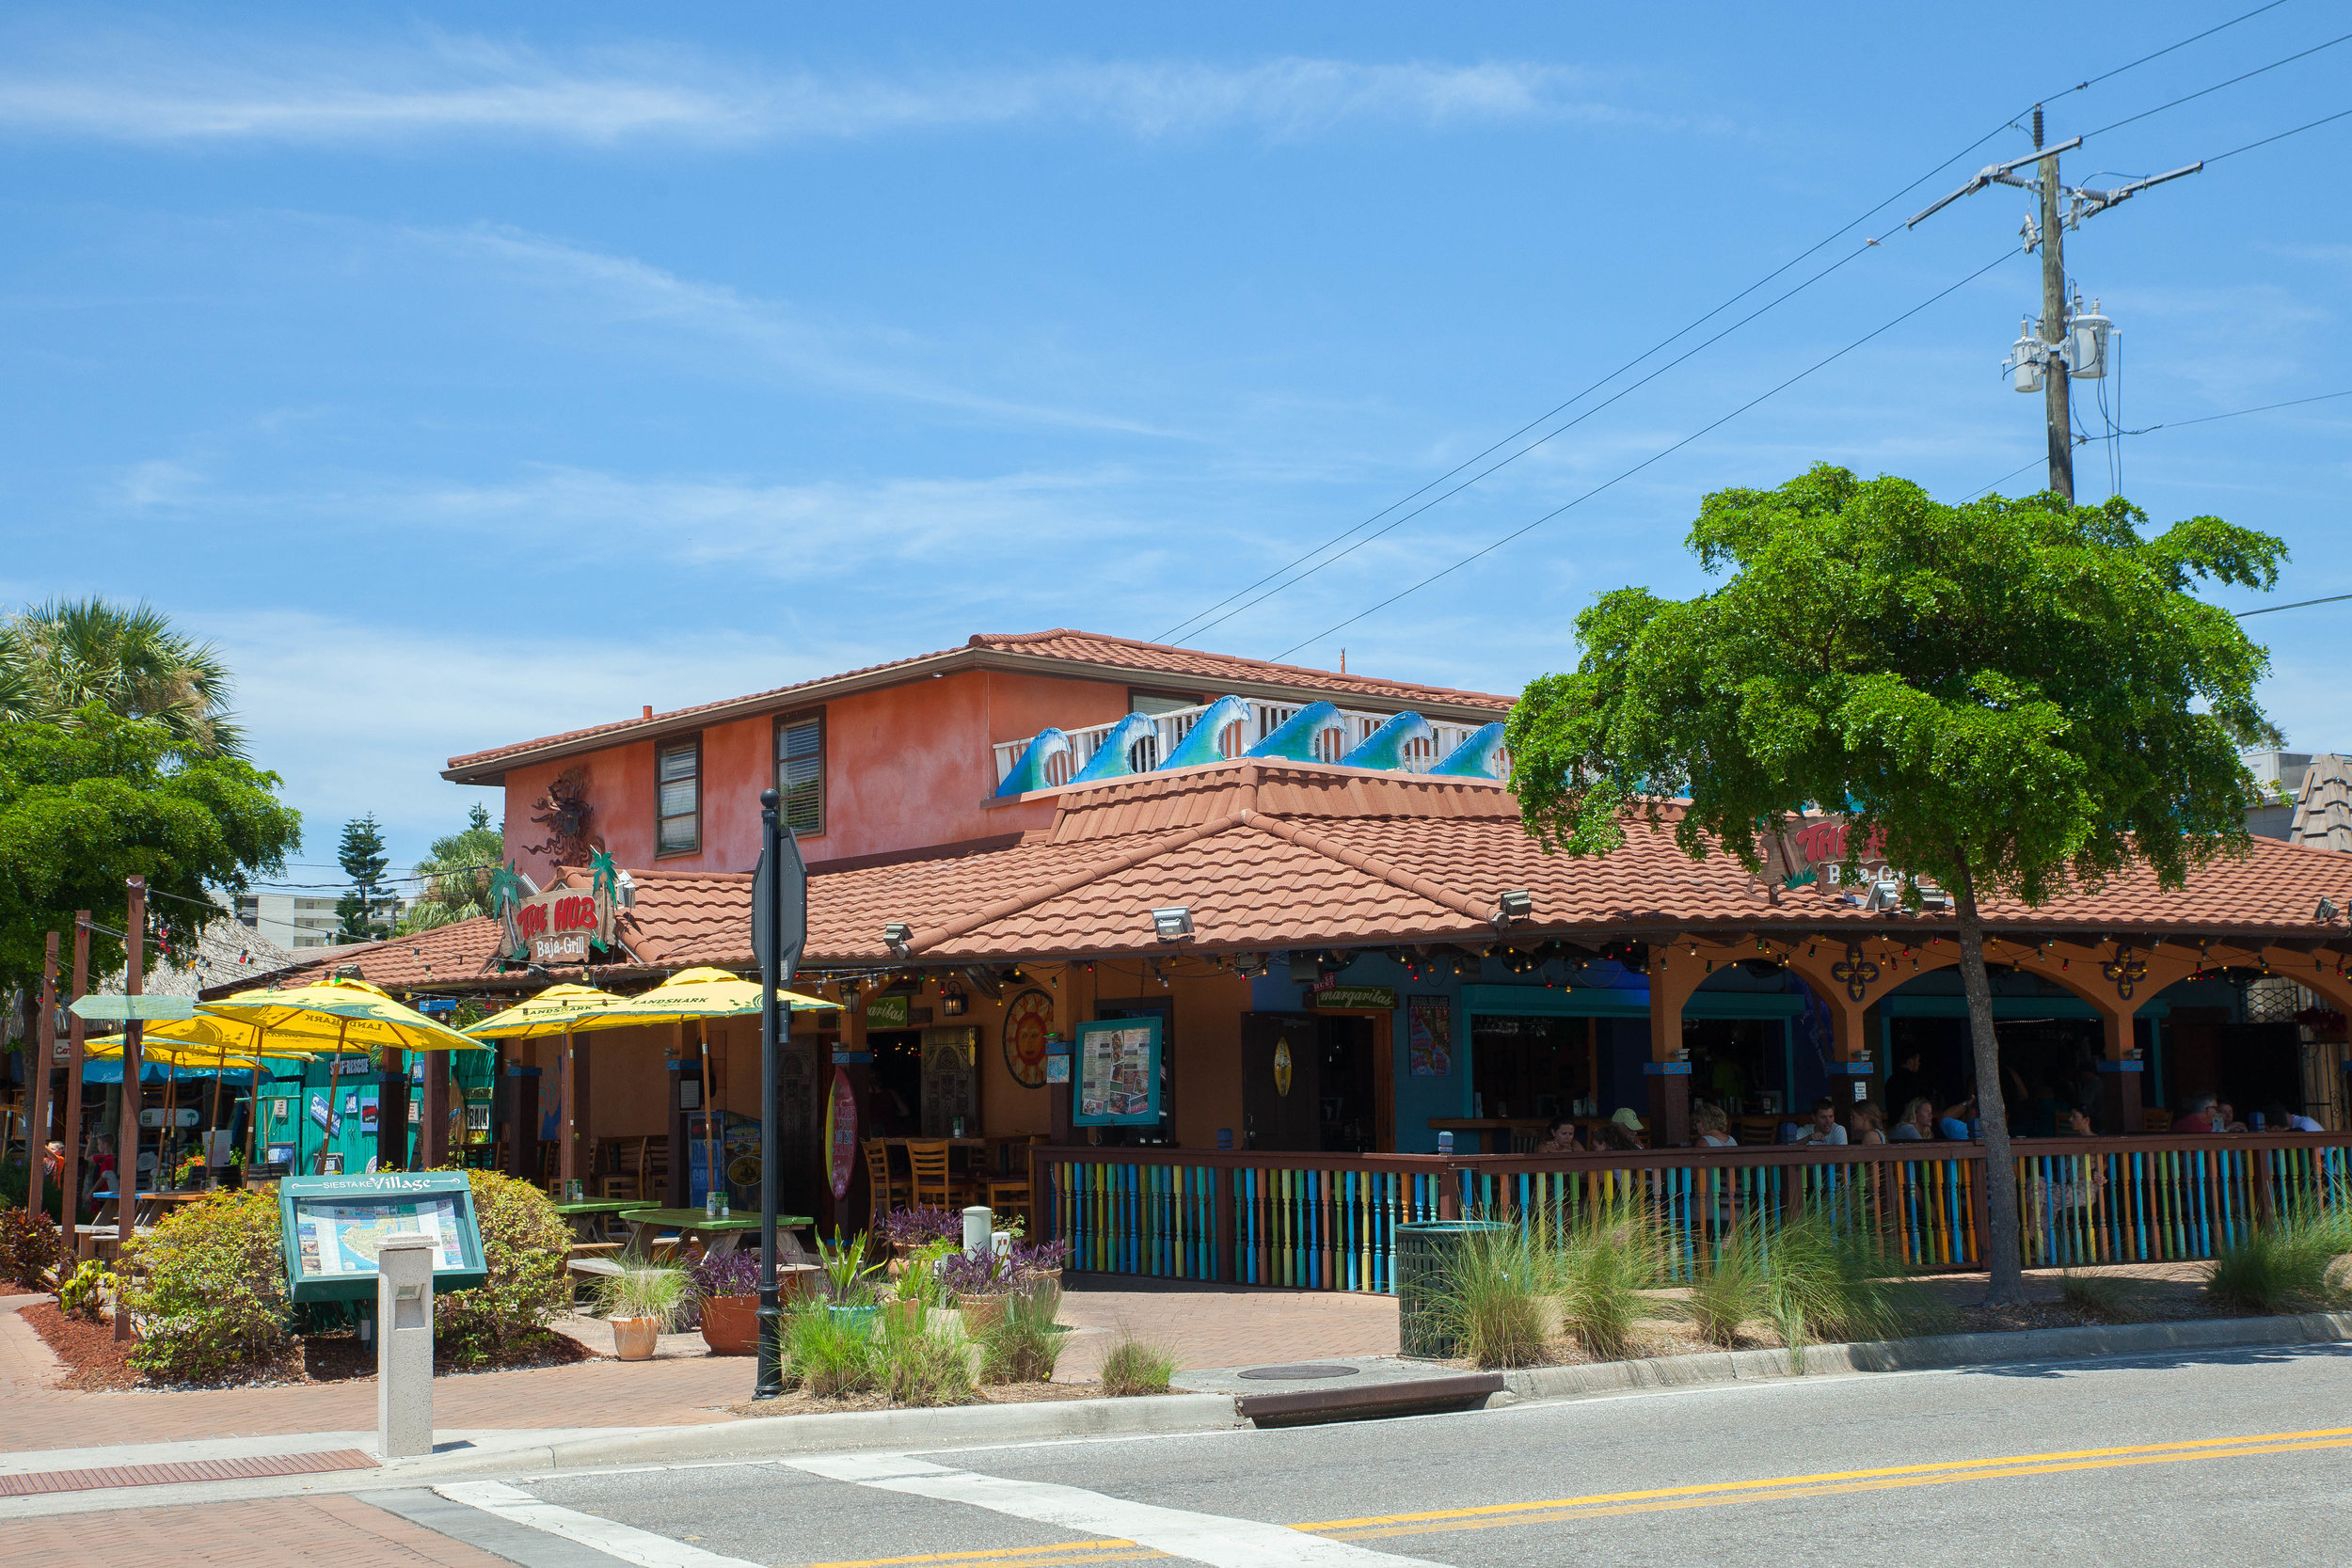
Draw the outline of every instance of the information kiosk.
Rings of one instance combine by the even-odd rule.
[[[377,1291],[377,1250],[384,1237],[400,1233],[423,1234],[434,1243],[433,1287],[436,1295],[484,1284],[486,1276],[478,1225],[467,1177],[453,1172],[289,1177],[278,1187],[285,1262],[292,1299],[296,1304],[339,1301],[373,1301]]]

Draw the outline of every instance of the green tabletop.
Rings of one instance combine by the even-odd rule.
[[[683,1230],[735,1231],[758,1228],[763,1222],[756,1212],[713,1217],[701,1209],[630,1208],[621,1215],[624,1223],[634,1226],[670,1227]],[[811,1216],[778,1215],[779,1227],[808,1227],[815,1223]]]
[[[585,1200],[575,1202],[556,1202],[551,1206],[558,1214],[564,1217],[623,1212],[644,1207],[643,1200]]]

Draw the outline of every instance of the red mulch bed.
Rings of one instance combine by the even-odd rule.
[[[45,1340],[66,1367],[56,1386],[66,1389],[103,1391],[154,1388],[160,1386],[129,1365],[127,1354],[135,1341],[116,1342],[110,1314],[97,1324],[66,1316],[53,1301],[20,1308],[20,1316]],[[370,1378],[375,1374],[374,1346],[361,1343],[353,1332],[298,1338],[272,1361],[204,1386],[281,1386]],[[501,1370],[567,1365],[595,1358],[593,1352],[562,1335],[549,1333],[491,1365],[479,1368],[461,1367],[445,1354],[437,1356],[437,1374],[454,1375],[472,1370]]]

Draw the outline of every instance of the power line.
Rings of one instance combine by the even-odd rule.
[[[2236,619],[2329,603],[2352,600],[2352,594],[2344,594],[2283,605],[2266,607],[2233,612]]]
[[[1698,439],[1931,307],[2020,254],[2014,248],[2007,248],[1991,261],[1721,417],[1547,514],[1371,607],[1274,656],[1279,660],[1403,599],[1554,519],[1578,505]]]
[[[2161,422],[2144,428],[2116,430],[2114,436],[2135,436],[2241,417],[2283,408],[2352,396],[2352,388],[2335,392],[2284,401],[2207,416]],[[2038,457],[1970,494],[1965,499],[1974,500],[1995,490],[2010,480],[2042,464],[2045,459]],[[2092,437],[2077,436],[2076,444],[2086,444]]]
[[[2221,82],[2118,120],[2083,135],[2083,140],[2107,133],[2223,89],[2352,40],[2352,33],[2348,33]]]
[[[1888,207],[2016,123],[2014,115],[1902,188],[1690,323],[1502,438],[1405,497],[1334,535],[1240,590],[1173,625],[1156,638],[1164,642],[1181,635],[1197,636],[1287,589],[1526,454],[1598,410],[1592,408],[1453,488],[1397,517],[1376,532],[1252,599],[1248,596],[1404,506],[1411,504],[1548,421],[1634,367],[1676,342]],[[2276,8],[2287,0],[2271,0],[2229,20],[2050,95],[2045,103],[2073,95]],[[1691,357],[1860,255],[1859,249],[1646,377],[1637,387]],[[1610,399],[1611,404],[1636,388],[1626,388]],[[1866,241],[1865,249],[1881,244],[1883,237]]]
[[[2352,109],[2345,109],[2287,131],[2265,137],[2204,160],[2209,165],[2238,154],[2331,122],[2352,115]]]

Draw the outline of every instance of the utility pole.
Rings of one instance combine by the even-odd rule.
[[[2071,503],[2074,497],[2072,455],[2073,442],[2069,366],[2061,348],[2067,333],[2067,319],[2058,156],[2055,152],[2038,161],[2042,296],[2040,338],[2051,350],[2044,357],[2048,466],[2048,486]],[[2033,141],[2038,151],[2044,144],[2044,121],[2042,108],[2037,104],[2032,113]]]
[[[60,1265],[70,1269],[79,1259],[80,1167],[84,1154],[82,1114],[85,1058],[85,1022],[79,1013],[69,1010],[66,1112],[63,1132],[68,1152],[61,1177],[62,1233],[67,1253]],[[87,990],[90,911],[74,911],[73,923],[74,941],[70,1002],[78,1002]]]
[[[126,1021],[121,1058],[121,1092],[116,1179],[119,1259],[127,1259],[135,1233],[138,1138],[142,1095],[140,1085],[143,1022],[135,1015]],[[146,883],[143,875],[128,878],[128,919],[126,923],[126,995],[135,998],[143,994],[144,935]],[[119,1287],[114,1320],[114,1338],[119,1343],[132,1338],[133,1322]],[[159,1140],[157,1186],[162,1180],[162,1146]]]
[[[2038,215],[2028,217],[2023,229],[2026,250],[2042,252],[2042,309],[2038,328],[2030,339],[2022,334],[2011,362],[2016,390],[2044,392],[2049,488],[2072,503],[2074,497],[2071,380],[2105,376],[2109,324],[2095,310],[2078,318],[2069,308],[2062,239],[2063,231],[2153,185],[2201,170],[2202,161],[2106,190],[2065,187],[2060,180],[2059,154],[2081,146],[2080,136],[2045,148],[2043,108],[2038,103],[2032,111],[2031,131],[2035,152],[1983,168],[1966,183],[1912,217],[1905,228],[1914,227],[1950,203],[1995,182],[2031,190],[2039,198]],[[2017,171],[2033,164],[2037,177],[2028,181]]]

